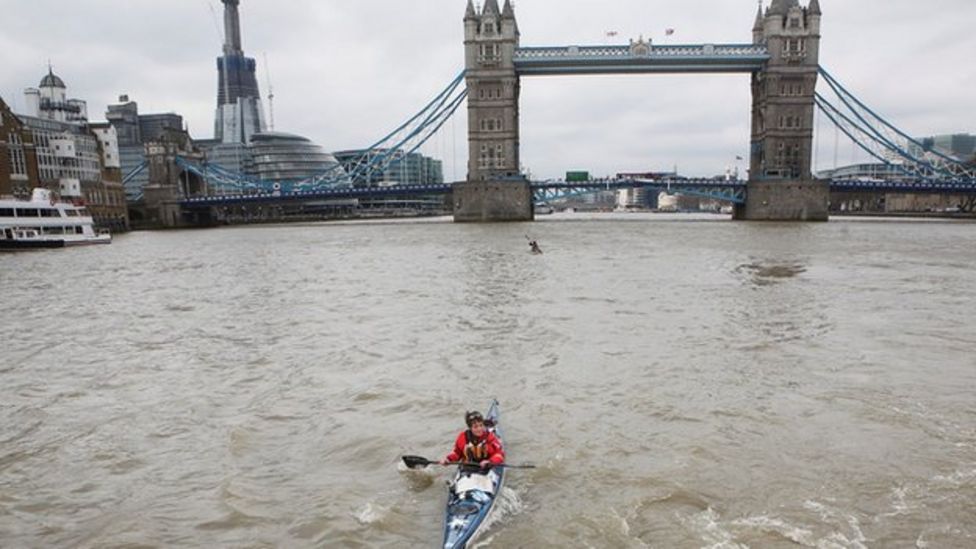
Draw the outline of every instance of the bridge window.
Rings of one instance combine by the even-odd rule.
[[[479,99],[485,100],[502,99],[502,89],[499,87],[485,87],[483,88],[479,88]]]
[[[498,131],[503,131],[501,118],[490,118],[488,119],[482,119],[480,123],[481,131],[493,132]]]
[[[500,56],[500,47],[498,43],[480,44],[480,54],[479,61],[497,61]]]
[[[778,143],[777,147],[776,156],[776,164],[780,169],[778,171],[780,175],[792,176],[796,177],[800,175],[800,144],[794,144]]]
[[[786,39],[784,43],[784,53],[789,54],[799,54],[805,52],[805,41],[802,39],[796,38],[798,39]]]
[[[482,144],[479,159],[479,169],[501,168],[505,168],[504,146],[500,143],[496,144]]]
[[[800,27],[800,19],[796,17],[794,17],[789,19],[789,28],[791,28],[795,29]]]
[[[785,80],[780,83],[780,96],[803,96],[803,83],[801,82]]]
[[[800,118],[799,116],[780,116],[780,129],[792,129],[801,127]]]
[[[482,144],[480,153],[479,158],[479,169],[486,169],[491,166],[492,154],[491,148],[486,144]]]

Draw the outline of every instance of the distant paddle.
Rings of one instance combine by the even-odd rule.
[[[431,465],[441,465],[438,461],[432,460],[419,456],[404,455],[402,459],[405,465],[410,469],[414,469]],[[502,467],[512,469],[533,469],[537,466],[529,464],[516,465],[510,464],[493,464],[492,467]],[[467,466],[478,467],[479,463],[457,462],[451,462],[443,466]]]

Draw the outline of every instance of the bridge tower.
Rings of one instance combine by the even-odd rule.
[[[802,8],[797,0],[774,0],[764,14],[761,1],[753,30],[753,43],[766,45],[771,56],[764,69],[752,75],[752,118],[750,172],[746,204],[736,208],[735,218],[749,220],[781,220],[826,221],[828,216],[829,183],[815,180],[811,172],[815,107],[814,94],[818,76],[820,31],[822,13],[818,0],[810,0],[808,7]]]
[[[157,139],[145,145],[145,150],[148,172],[148,182],[144,189],[144,197],[141,209],[136,216],[142,226],[154,228],[173,228],[208,225],[210,212],[196,213],[189,215],[182,211],[179,200],[205,194],[206,183],[199,177],[182,169],[177,162],[177,157],[199,162],[203,161],[204,157],[202,153],[196,150],[188,134],[184,131],[167,128]]]
[[[472,0],[468,0],[464,18],[469,149],[467,181],[453,186],[455,221],[529,221],[533,219],[531,186],[521,175],[519,153],[519,109],[520,81],[514,65],[514,54],[519,45],[519,30],[510,0],[505,0],[503,8],[499,8],[497,0],[486,0],[480,11],[475,9]]]

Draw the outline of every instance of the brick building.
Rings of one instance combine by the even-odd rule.
[[[40,186],[32,132],[24,126],[23,122],[12,112],[7,104],[0,97],[0,196],[11,196],[24,199],[30,198],[32,188]]]

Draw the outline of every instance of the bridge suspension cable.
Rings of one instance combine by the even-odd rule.
[[[461,71],[454,80],[421,110],[394,130],[370,146],[348,172],[353,181],[364,179],[371,182],[372,174],[378,172],[382,173],[414,152],[426,143],[456,111],[467,96],[467,90],[463,85],[466,71]]]
[[[908,175],[928,179],[960,178],[973,179],[976,175],[976,171],[959,160],[932,148],[926,148],[923,144],[889,122],[867,106],[842,85],[829,73],[821,67],[818,72],[843,107],[838,106],[819,93],[815,93],[815,102],[825,115],[860,148],[876,159]]]

